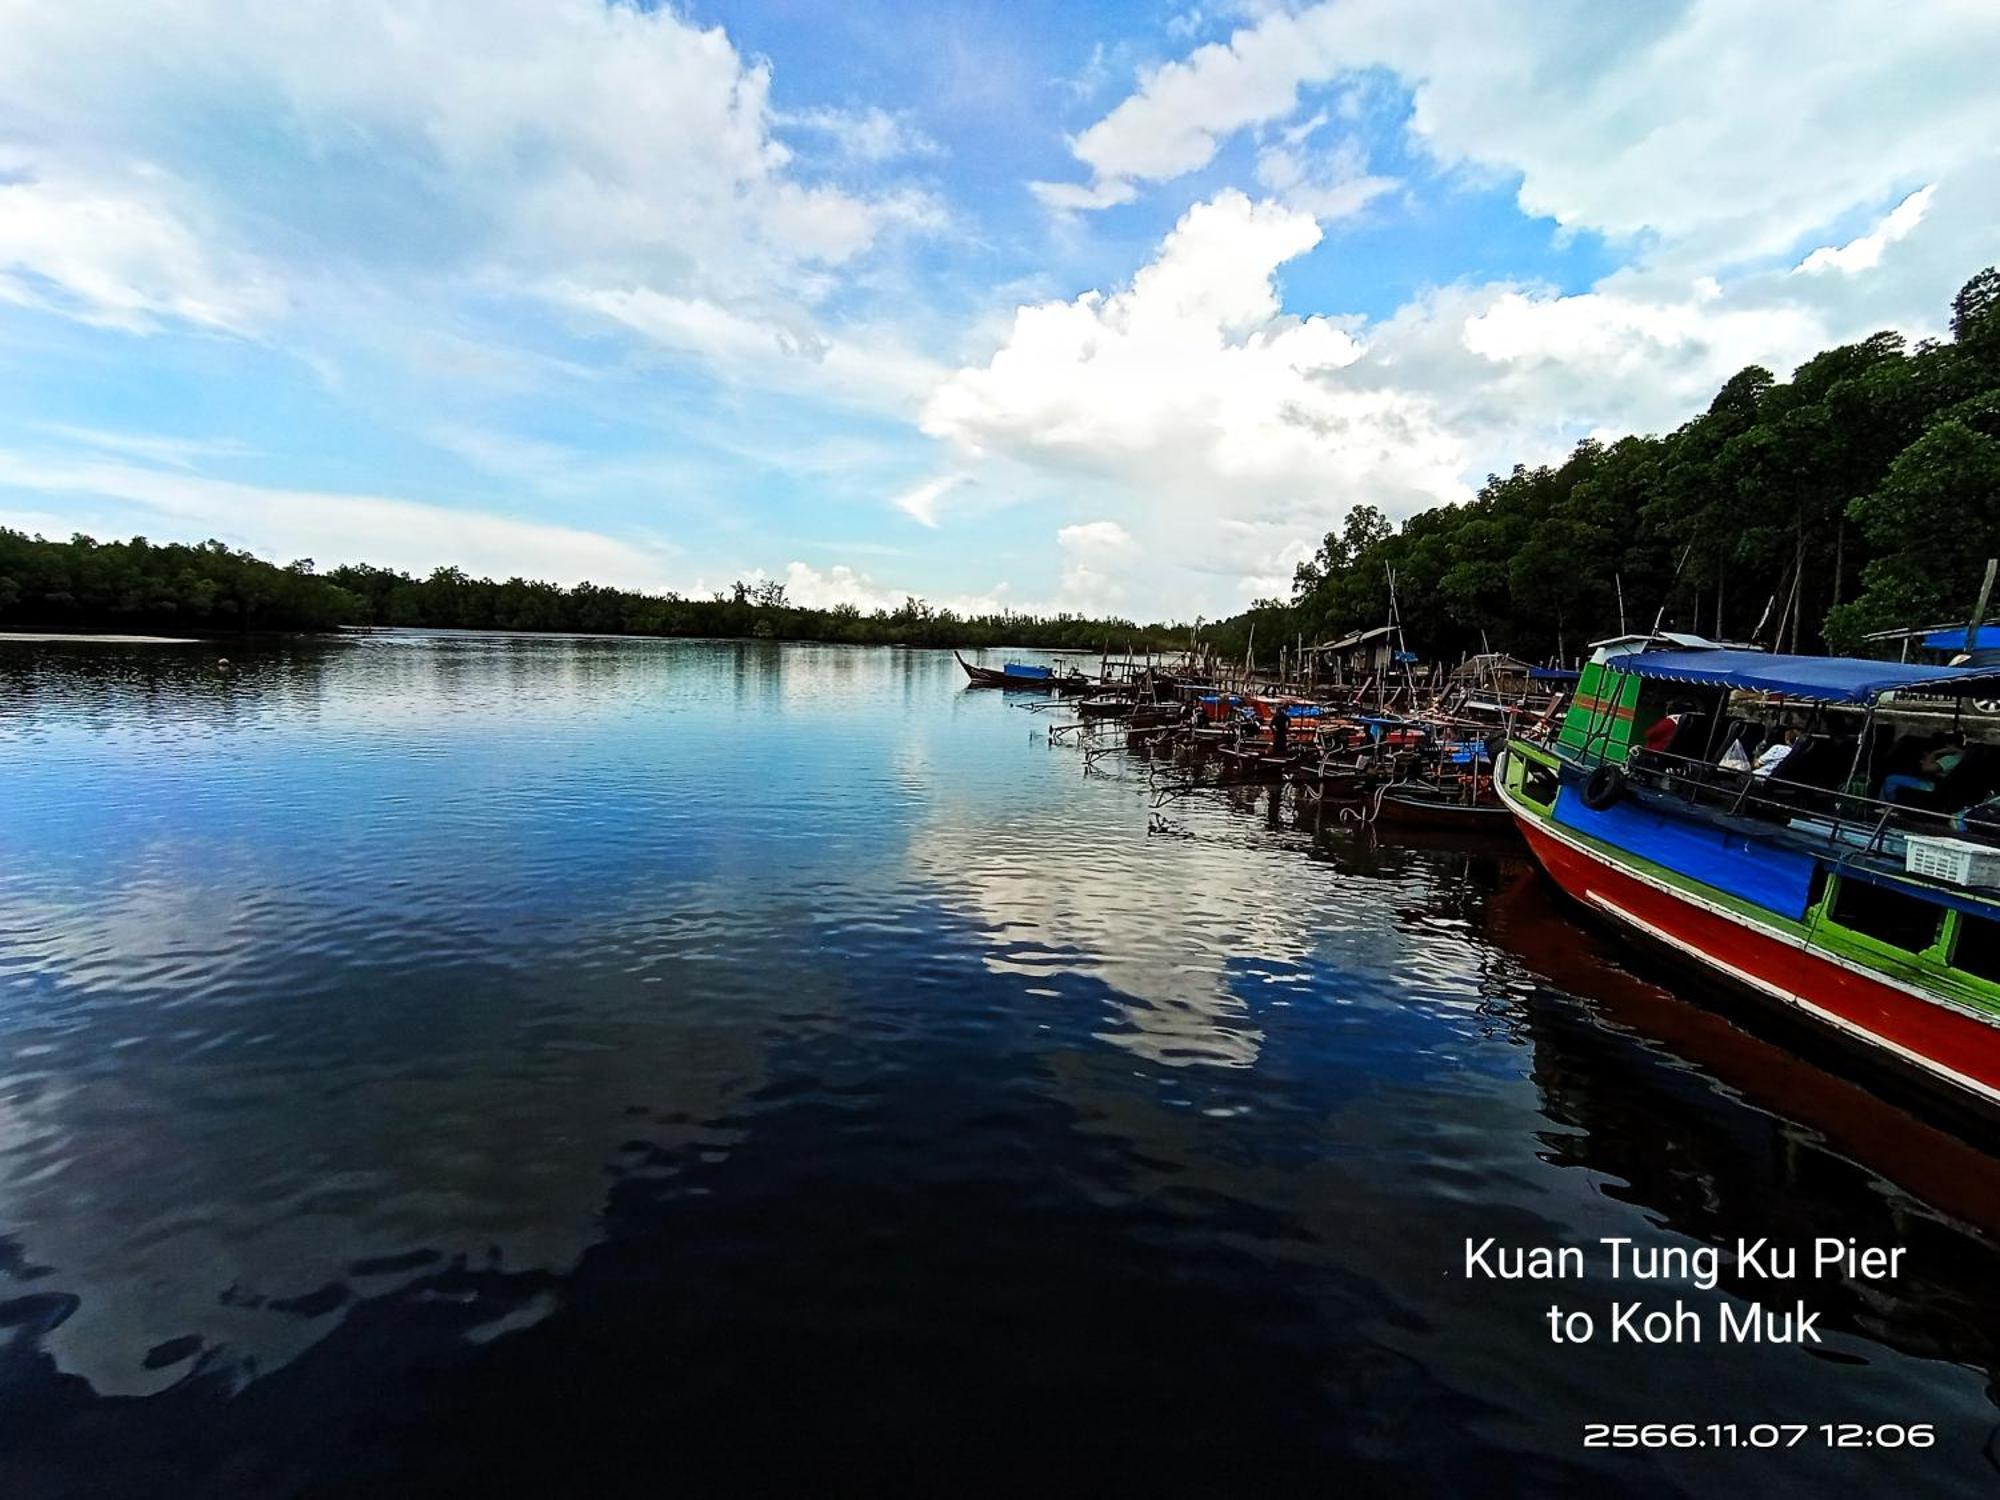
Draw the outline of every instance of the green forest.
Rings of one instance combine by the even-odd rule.
[[[344,626],[393,626],[669,636],[762,638],[867,644],[974,647],[992,645],[1095,649],[1186,644],[1186,630],[1077,616],[961,615],[912,598],[895,610],[809,609],[791,605],[779,583],[739,584],[709,599],[637,592],[582,583],[570,588],[515,577],[499,582],[443,567],[423,578],[366,564],[319,572],[309,559],[281,567],[216,541],[195,545],[97,541],[81,535],[59,543],[0,528],[0,629],[96,630],[200,634],[331,629]]]
[[[1990,268],[1973,277],[1953,300],[1949,340],[1910,344],[1889,332],[1815,355],[1782,381],[1754,366],[1729,379],[1704,411],[1670,434],[1582,444],[1561,464],[1491,476],[1471,502],[1423,511],[1396,528],[1373,506],[1359,503],[1297,574],[1291,600],[1266,602],[1209,633],[1222,654],[1241,656],[1253,623],[1260,658],[1283,642],[1322,640],[1389,621],[1391,578],[1407,645],[1428,660],[1449,660],[1490,647],[1534,660],[1574,659],[1589,640],[1654,625],[1793,651],[1855,650],[1869,631],[1966,621],[1975,604],[1987,557],[2000,555],[2000,273]]]
[[[1754,365],[1729,379],[1702,413],[1669,434],[1581,444],[1563,463],[1492,476],[1470,502],[1423,511],[1396,526],[1362,496],[1296,576],[1292,599],[1268,601],[1203,633],[1225,658],[1240,658],[1253,637],[1261,660],[1296,639],[1321,640],[1388,621],[1393,603],[1410,647],[1430,661],[1490,648],[1537,660],[1574,659],[1590,639],[1652,624],[1790,650],[1854,650],[1871,630],[1965,621],[1989,556],[2000,555],[2000,271],[1975,275],[1952,302],[1949,339],[1915,343],[1888,332],[1814,356],[1783,381]],[[777,583],[738,584],[711,598],[475,577],[444,567],[423,578],[372,566],[276,565],[213,541],[199,545],[47,540],[0,529],[0,628],[225,632],[373,625],[784,639],[936,646],[1171,647],[1187,643],[1187,627],[1066,616],[958,615],[913,598],[895,610],[797,608]]]

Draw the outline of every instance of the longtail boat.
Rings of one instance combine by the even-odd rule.
[[[1082,699],[1074,705],[1076,712],[1084,718],[1105,718],[1131,715],[1136,706],[1135,700],[1128,696],[1101,694]]]
[[[2000,746],[1977,742],[2000,726],[1967,702],[2000,696],[2000,670],[1767,654],[1694,640],[1626,637],[1597,647],[1552,747],[1511,739],[1495,780],[1540,867],[1590,913],[1736,987],[1804,1016],[1834,1035],[1989,1108],[2000,1104]],[[1771,719],[1787,720],[1790,732],[1771,736]],[[1766,744],[1751,770],[1750,741]]]
[[[1403,782],[1384,785],[1377,794],[1372,822],[1385,827],[1465,831],[1471,833],[1511,833],[1515,819],[1507,806],[1489,793],[1469,800],[1461,789],[1425,782]]]
[[[998,669],[968,663],[958,651],[952,653],[966,674],[971,686],[1063,693],[1080,691],[1086,684],[1081,675],[1063,676],[1047,666],[1009,663]]]

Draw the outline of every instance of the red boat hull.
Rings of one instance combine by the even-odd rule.
[[[1857,965],[1801,945],[1784,932],[1767,929],[1620,865],[1516,806],[1516,819],[1539,864],[1568,895],[1629,929],[1672,948],[1734,984],[1798,1010],[1848,1038],[1864,1042],[1993,1106],[2000,1106],[2000,1029],[1943,1001],[1869,973]]]

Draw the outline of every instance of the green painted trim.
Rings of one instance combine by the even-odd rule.
[[[1932,983],[1945,977],[1945,954],[1941,945],[1948,908],[1937,907],[1939,921],[1932,943],[1920,952],[1905,950],[1840,923],[1831,913],[1843,882],[1839,874],[1829,871],[1821,901],[1807,912],[1811,946],[1860,962],[1874,969],[1908,981]]]
[[[1559,770],[1562,762],[1559,756],[1540,745],[1521,740],[1510,740],[1507,746],[1508,752],[1523,761],[1532,762],[1548,769]]]
[[[1839,877],[1831,869],[1821,901],[1807,912],[1805,922],[1796,922],[1566,825],[1556,825],[1552,810],[1519,797],[1513,777],[1523,773],[1512,772],[1507,787],[1538,822],[1561,829],[1561,835],[1592,849],[1622,868],[1643,874],[1671,888],[1742,917],[1776,937],[1853,962],[1888,979],[1911,984],[1979,1012],[2000,1017],[2000,985],[1948,966],[1945,941],[1955,941],[1957,912],[1941,907],[1951,919],[1933,947],[1914,956],[1832,922],[1827,915]],[[1558,796],[1575,794],[1568,787]],[[1535,750],[1510,744],[1510,749]]]
[[[1552,810],[1554,798],[1543,801],[1529,792],[1526,783],[1531,766],[1552,776],[1559,775],[1561,760],[1544,748],[1519,741],[1509,741],[1504,784],[1508,793],[1525,806],[1542,814],[1547,814]]]

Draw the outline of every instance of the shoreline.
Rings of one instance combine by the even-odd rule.
[[[200,644],[199,638],[148,635],[103,633],[31,632],[0,631],[0,643],[53,643],[126,644]]]

